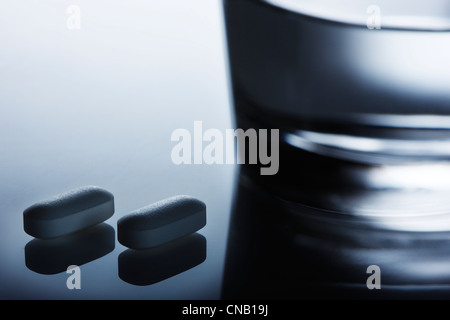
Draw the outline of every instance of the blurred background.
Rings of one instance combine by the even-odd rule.
[[[0,298],[75,298],[212,299],[219,298],[235,167],[231,165],[174,165],[171,159],[171,151],[175,143],[170,140],[173,131],[181,127],[192,131],[194,120],[203,121],[203,128],[231,129],[230,101],[227,83],[221,2],[205,0],[183,1],[87,1],[0,1],[0,189]],[[115,228],[117,220],[129,212],[159,200],[178,194],[187,194],[201,199],[207,204],[208,223],[199,233],[206,238],[206,258],[200,265],[185,272],[149,286],[134,286],[120,279],[118,275],[118,257],[126,248],[116,242],[113,251],[81,266],[82,290],[68,290],[65,283],[68,276],[65,272],[49,275],[30,270],[25,264],[25,245],[33,239],[23,231],[22,213],[30,204],[83,185],[97,185],[114,193],[116,209],[114,216],[105,223]]]

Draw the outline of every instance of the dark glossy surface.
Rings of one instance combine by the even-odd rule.
[[[68,266],[73,265],[81,266],[94,260],[99,259],[114,250],[115,244],[115,233],[114,228],[104,222],[88,229],[69,235],[56,238],[50,240],[34,239],[27,243],[24,250],[25,258],[25,264],[30,270],[40,274],[55,274],[67,271]]]
[[[69,1],[16,2],[0,4],[0,11],[9,13],[0,18],[1,69],[0,84],[0,299],[219,299],[229,216],[233,187],[234,166],[230,165],[175,165],[171,159],[171,133],[178,128],[193,130],[194,120],[202,120],[204,128],[231,128],[231,112],[228,95],[220,2],[202,1],[195,5],[202,10],[193,10],[193,4],[182,1],[168,2],[160,1],[154,2],[136,1],[131,4],[123,2],[81,1],[76,3],[81,10],[81,29],[72,31],[66,27]],[[119,262],[124,260],[130,271],[136,266],[127,258],[118,257],[128,249],[117,242],[117,220],[128,213],[160,200],[179,194],[188,194],[206,202],[208,224],[198,232],[203,238],[199,245],[187,246],[193,260],[168,251],[152,257],[154,265],[177,261],[175,267],[160,276],[149,274],[151,284],[143,285],[130,284],[119,277]],[[79,235],[74,241],[58,239],[57,243],[37,242],[23,230],[23,211],[32,204],[63,192],[86,185],[100,186],[114,194],[115,213],[97,233]],[[71,264],[80,264],[81,290],[69,290],[65,283],[70,275],[64,271]]]
[[[299,203],[286,200],[273,193],[261,188],[245,171],[240,177],[231,218],[223,286],[222,298],[262,299],[450,299],[450,256],[449,252],[450,232],[404,232],[377,228],[370,220],[361,220],[331,212],[325,212]],[[367,288],[367,282],[372,273],[368,271],[368,267],[376,264],[380,269],[381,290]]]
[[[150,285],[167,279],[190,269],[202,263],[206,258],[207,243],[205,238],[197,233],[195,233],[156,248],[140,250],[129,249],[121,253],[118,258],[119,264],[119,277],[128,283],[136,285]]]
[[[192,10],[192,2],[133,2],[136,6],[87,0],[78,2],[85,18],[80,30],[68,30],[65,25],[67,2],[12,2],[0,4],[0,10],[10,13],[0,18],[0,68],[0,225],[0,299],[205,299],[240,298],[449,298],[450,273],[449,234],[445,232],[402,232],[380,229],[361,218],[354,225],[352,217],[313,209],[314,204],[343,207],[341,202],[332,195],[333,191],[348,187],[351,194],[357,187],[361,171],[351,165],[322,158],[325,163],[334,163],[323,172],[315,155],[301,155],[302,170],[291,171],[298,159],[281,154],[279,175],[262,180],[252,166],[239,173],[234,165],[175,165],[171,160],[171,133],[178,128],[193,130],[193,121],[202,120],[204,128],[228,129],[232,127],[232,112],[228,88],[220,1],[199,1],[200,10]],[[53,242],[37,241],[23,231],[22,213],[29,205],[53,195],[84,185],[99,185],[111,192],[115,199],[115,214],[101,225]],[[132,251],[117,242],[117,220],[136,209],[177,194],[188,194],[206,203],[208,224],[197,233],[153,250]],[[81,273],[81,290],[69,290],[65,283],[69,275],[63,269],[70,264],[79,264]],[[381,290],[367,290],[367,267],[373,263],[381,267]]]

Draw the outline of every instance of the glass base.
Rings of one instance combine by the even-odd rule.
[[[278,126],[284,122],[272,122],[275,118],[270,116],[271,122],[250,120],[242,115],[237,117],[237,123],[239,128],[280,128],[279,172],[273,176],[260,176],[258,167],[254,165],[244,165],[243,172],[255,182],[279,198],[282,204],[294,212],[311,213],[311,218],[334,224],[339,223],[355,224],[364,228],[376,228],[403,231],[450,231],[450,148],[450,140],[444,138],[449,135],[447,129],[426,129],[379,127],[368,127],[367,131],[361,130],[362,127],[338,125],[328,126],[301,123],[301,129],[292,129],[291,125]],[[331,129],[325,133],[324,128]]]

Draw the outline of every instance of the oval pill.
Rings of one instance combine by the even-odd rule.
[[[162,200],[137,210],[119,219],[117,231],[118,233],[118,241],[123,245],[132,249],[145,249],[155,247],[195,232],[202,228],[206,225],[206,205],[201,201],[189,196],[181,195]]]
[[[34,204],[26,209],[23,213],[23,223],[25,232],[36,238],[45,239],[55,238],[75,232],[97,224],[106,220],[112,216],[114,212],[114,196],[109,192],[101,188],[93,186],[86,186],[63,193],[54,197]]]

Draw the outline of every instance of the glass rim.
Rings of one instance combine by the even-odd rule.
[[[257,0],[269,5],[286,10],[293,13],[309,17],[336,23],[365,27],[372,29],[390,29],[420,31],[450,31],[450,1],[446,0],[429,0],[426,2],[418,0],[318,0]]]

